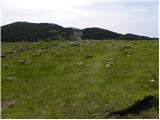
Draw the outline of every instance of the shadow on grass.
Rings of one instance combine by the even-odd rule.
[[[135,103],[135,104],[129,107],[124,109],[111,112],[110,112],[104,117],[107,119],[116,118],[116,117],[120,118],[118,117],[123,117],[129,114],[138,114],[143,111],[146,111],[154,107],[157,108],[158,105],[159,107],[159,99],[153,96],[146,96],[148,97],[143,97],[145,98],[136,102]]]

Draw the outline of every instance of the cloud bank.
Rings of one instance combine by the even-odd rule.
[[[99,27],[121,33],[125,34],[126,33],[131,33],[148,36],[153,37],[158,37],[158,0],[3,0],[2,3],[2,23],[3,25],[11,23],[16,21],[20,21],[37,22],[35,23],[44,22],[55,23],[67,27],[75,27],[79,28],[94,27]]]

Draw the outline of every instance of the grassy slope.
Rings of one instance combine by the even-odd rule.
[[[54,42],[22,43],[2,43],[2,53],[6,53],[6,57],[2,59],[2,103],[4,104],[2,107],[2,118],[104,118],[107,112],[125,108],[131,105],[136,101],[148,95],[158,96],[158,81],[151,82],[152,79],[155,79],[158,74],[158,41],[98,41],[80,42],[80,46],[70,46],[68,42],[59,41],[61,42]],[[108,68],[106,68],[107,61],[105,60],[112,58],[113,65]],[[19,60],[27,60],[31,62],[28,64],[20,64]],[[18,51],[17,49],[25,47],[29,49],[25,51]],[[130,45],[130,48],[124,48],[121,47],[126,44]],[[158,111],[152,110],[156,117],[158,115]],[[94,57],[86,58],[86,54],[90,55]],[[134,117],[144,117],[135,115]],[[39,50],[44,48],[44,51]]]

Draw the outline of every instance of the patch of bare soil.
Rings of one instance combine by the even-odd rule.
[[[12,99],[5,101],[1,101],[1,108],[2,110],[9,107],[13,107],[15,105],[16,101]]]
[[[149,113],[150,110],[154,108],[159,109],[158,107],[159,105],[159,99],[153,96],[146,96],[148,97],[143,97],[145,98],[136,102],[131,106],[127,108],[120,110],[110,112],[104,117],[107,119],[117,118],[121,118],[128,115],[129,114],[134,114],[136,116],[142,113]],[[158,118],[158,115],[153,115],[155,116],[150,115],[152,116],[146,116],[146,118]]]

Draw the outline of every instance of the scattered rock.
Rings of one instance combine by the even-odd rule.
[[[83,62],[78,62],[76,63],[78,66],[82,66],[83,64]]]
[[[111,61],[107,61],[107,64],[113,65],[113,62]]]
[[[105,59],[106,63],[106,66],[104,67],[109,68],[112,64],[113,66],[113,61],[112,63],[113,58],[107,58]]]
[[[1,101],[1,105],[2,109],[9,107],[13,107],[15,105],[16,101],[14,100],[9,100],[7,101]]]
[[[155,82],[155,80],[153,79],[151,80],[149,81],[151,82]]]
[[[10,107],[13,106],[16,102],[13,100],[11,101],[10,101],[6,104]]]
[[[33,52],[33,56],[38,56],[42,54],[43,53],[45,53],[49,51],[49,49],[45,48],[41,48],[36,51],[35,52],[34,54]]]
[[[25,47],[24,47],[22,48],[18,48],[17,51],[25,51],[29,49]]]
[[[79,46],[79,44],[75,42],[70,42],[69,45],[72,46]]]
[[[106,64],[106,68],[109,68],[111,65],[110,64]]]
[[[129,48],[131,47],[127,44],[126,44],[121,47],[123,48]]]
[[[48,49],[42,48],[39,49],[35,52],[40,53],[48,52]]]
[[[11,54],[16,53],[18,52],[15,50],[11,50],[13,51],[8,51],[7,54]]]
[[[109,61],[112,61],[113,59],[114,58],[110,58]]]
[[[31,62],[27,60],[20,60],[19,63],[22,64],[29,64]]]
[[[16,80],[16,78],[12,76],[10,76],[5,79],[12,80]]]
[[[106,58],[105,61],[112,61],[114,59],[112,58]]]
[[[33,56],[39,56],[41,54],[39,53],[33,53],[32,57]]]
[[[84,57],[87,58],[92,58],[94,56],[90,54],[88,54]]]
[[[108,58],[106,58],[105,61],[108,61]]]

